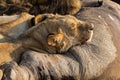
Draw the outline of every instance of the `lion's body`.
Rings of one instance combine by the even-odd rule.
[[[13,44],[8,42],[5,43],[0,43],[0,65],[4,64],[5,63],[13,60],[12,55],[11,55],[15,50],[16,49],[18,48],[16,43],[16,47],[15,44],[13,47]],[[18,54],[19,56],[19,53]],[[17,56],[16,55],[16,57],[17,57]]]
[[[9,43],[0,43],[0,64],[2,65],[4,63],[8,62],[12,60],[11,55],[10,57],[11,49],[13,52],[13,49],[10,45]]]
[[[9,15],[16,14],[20,14],[22,12],[28,12],[33,15],[36,15],[40,13],[52,13],[67,14],[75,14],[80,10],[82,5],[82,1],[80,0],[31,0],[33,1],[29,0],[1,0],[0,5],[1,6],[0,10],[0,12],[1,10],[0,15],[6,14]]]
[[[98,1],[100,0],[89,0],[91,1],[87,0],[1,0],[0,3],[0,15],[6,14],[9,15],[15,14],[19,14],[23,12],[27,12],[33,15],[36,15],[42,13],[58,13],[63,15],[68,14],[72,14],[72,15],[77,13],[80,9],[81,11],[81,7],[92,7],[90,6],[95,7],[93,6],[98,7],[102,5],[102,0]]]
[[[54,38],[60,40],[63,38],[59,35],[54,33],[58,33],[58,29],[54,29],[56,24],[51,24],[52,20],[53,22],[57,21],[55,17],[51,19],[50,23],[49,19],[41,22],[41,19],[37,21],[38,23],[32,28],[25,33],[22,37],[22,41],[25,40],[26,44],[27,45],[23,47],[34,46],[29,49],[33,49],[28,51],[27,51],[21,55],[20,60],[18,63],[14,62],[10,62],[0,67],[2,70],[1,76],[3,80],[7,80],[11,79],[16,80],[119,80],[120,78],[120,40],[120,10],[120,6],[110,1],[106,0],[104,3],[104,6],[98,7],[100,8],[94,7],[90,8],[92,7],[82,8],[84,9],[75,16],[79,19],[85,20],[91,22],[95,26],[93,35],[92,42],[88,44],[82,45],[77,45],[73,46],[64,54],[52,54],[48,53],[47,49],[45,50],[46,47],[43,42],[46,41],[46,45],[47,43],[47,38],[48,40],[50,36],[51,37],[50,41],[54,40]],[[65,28],[61,27],[63,33],[67,33],[63,31],[67,31],[71,33],[70,29],[66,26]],[[72,21],[70,17],[71,22],[65,25],[76,25],[74,24],[69,24],[72,22],[76,23],[76,21]],[[64,24],[62,22],[62,18],[59,18],[58,23]],[[56,31],[53,33],[50,33],[48,36],[47,34],[52,31]],[[34,43],[28,45],[27,42],[29,42]],[[71,35],[75,35],[79,32],[75,32],[77,33]],[[97,0],[90,0],[93,1],[99,1]],[[42,45],[42,49],[40,50],[41,45]],[[76,29],[76,27],[74,28],[72,29]],[[50,27],[52,26],[53,28]],[[77,39],[79,38],[74,38]]]
[[[78,0],[57,0],[59,1],[55,0],[51,0],[51,2],[50,6],[51,4],[50,9],[51,11],[53,7],[54,9],[55,9],[53,12],[53,13],[66,14],[75,14],[80,10],[82,5],[82,1]],[[54,7],[56,4],[56,7],[55,8]],[[48,8],[48,10],[49,10],[49,9]]]
[[[6,20],[4,17],[0,18],[1,22],[2,21],[0,25],[0,33],[1,37],[0,38],[0,42],[3,42],[7,40],[8,38],[8,40],[11,39],[15,39],[21,34],[27,30],[30,26],[30,19],[34,17],[35,16],[30,15],[27,13],[22,13],[21,15],[13,16],[8,17],[10,18],[6,17],[7,19],[12,18],[10,20]],[[3,22],[2,20],[3,18]]]
[[[37,3],[32,5],[36,5],[32,8],[31,7],[30,13],[32,14],[47,13],[52,13],[67,14],[75,14],[80,10],[82,5],[82,1],[80,0],[36,0],[35,3]]]
[[[19,16],[19,15],[6,16],[4,15],[5,16],[0,16],[0,25],[6,23],[10,22],[20,17]]]

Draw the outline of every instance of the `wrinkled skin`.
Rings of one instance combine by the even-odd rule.
[[[94,33],[91,44],[79,45],[77,45],[69,49],[69,51],[64,54],[50,54],[44,51],[38,52],[31,50],[28,51],[24,53],[21,57],[19,62],[17,64],[15,61],[9,62],[0,67],[2,70],[2,78],[3,80],[7,79],[20,80],[72,80],[119,80],[120,78],[120,63],[119,65],[120,57],[120,44],[120,28],[119,30],[120,22],[119,24],[120,18],[120,6],[110,1],[107,2],[105,1],[104,5],[98,8],[96,7],[92,7],[85,8],[76,15],[77,18],[85,20],[90,22],[94,24]]]

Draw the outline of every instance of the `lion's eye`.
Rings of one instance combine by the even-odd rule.
[[[55,33],[49,33],[47,36],[47,37],[51,35],[55,35]]]
[[[88,29],[91,30],[93,30],[93,28]]]
[[[86,26],[86,29],[89,31],[91,31],[95,28],[91,26],[90,26]]]
[[[55,33],[50,33],[47,35],[55,35]]]

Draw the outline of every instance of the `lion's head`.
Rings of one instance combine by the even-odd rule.
[[[24,43],[28,46],[37,50],[41,49],[46,51],[50,53],[59,53],[67,51],[70,47],[74,45],[83,43],[89,40],[93,36],[91,36],[93,31],[93,27],[90,23],[83,21],[81,21],[72,16],[68,15],[64,16],[59,15],[47,14],[42,14],[44,15],[40,15],[35,18],[36,22],[35,21],[36,25],[30,29],[25,33],[21,36],[23,37],[27,37],[28,39],[27,41],[26,38]]]

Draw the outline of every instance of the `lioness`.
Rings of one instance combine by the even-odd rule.
[[[21,36],[23,42],[24,40],[26,41],[22,43],[26,45],[23,47],[27,47],[38,50],[41,49],[46,51],[50,53],[61,53],[66,51],[73,45],[80,44],[78,43],[83,43],[90,40],[92,36],[93,28],[93,27],[90,23],[83,21],[81,21],[72,16],[68,15],[65,16],[49,14],[42,14],[44,15],[39,15],[35,17],[36,23],[37,25],[33,27],[26,32]],[[42,17],[42,22],[41,20]],[[41,21],[40,23],[38,22]],[[31,43],[32,41],[32,45]],[[26,39],[27,38],[29,39]]]
[[[47,18],[43,21],[39,23],[35,26],[31,28],[21,35],[16,41],[12,42],[13,41],[9,42],[1,43],[0,46],[0,63],[6,62],[7,61],[12,60],[10,56],[11,55],[17,56],[12,59],[17,58],[18,58],[17,55],[18,57],[20,52],[21,53],[29,49],[30,49],[38,51],[45,51],[49,53],[61,53],[67,51],[71,46],[88,41],[91,37],[93,28],[90,23],[82,21],[79,20],[72,16],[68,15],[64,16],[58,15],[52,15],[52,16]],[[7,55],[4,55],[5,54]]]

